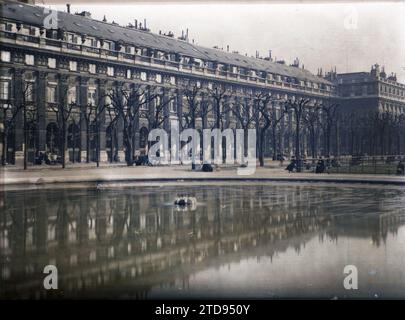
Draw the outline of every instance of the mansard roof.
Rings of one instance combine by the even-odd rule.
[[[325,79],[316,76],[307,70],[300,68],[256,58],[248,57],[240,54],[227,52],[221,50],[209,48],[192,44],[178,39],[152,33],[152,32],[131,28],[123,27],[118,25],[92,19],[84,16],[58,11],[58,27],[65,31],[91,36],[106,40],[118,41],[140,47],[146,47],[163,51],[170,53],[178,53],[183,55],[208,61],[213,61],[245,68],[257,70],[290,77],[294,77],[301,80],[327,84],[331,85],[331,83]],[[2,2],[0,9],[1,16],[5,19],[13,20],[25,24],[40,27],[44,27],[44,19],[50,13],[45,13],[44,7],[29,5],[16,2]]]

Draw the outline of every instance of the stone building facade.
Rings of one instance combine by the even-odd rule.
[[[92,162],[95,158],[95,145],[99,143],[102,161],[124,161],[122,123],[113,128],[109,125],[111,119],[105,110],[100,117],[100,139],[96,140],[91,128],[86,132],[86,109],[90,106],[99,104],[101,100],[107,105],[106,92],[116,87],[142,85],[150,91],[159,92],[159,96],[144,105],[144,114],[153,110],[153,105],[168,101],[164,109],[165,119],[162,125],[167,130],[174,124],[182,122],[182,112],[187,105],[183,89],[195,84],[204,92],[218,86],[227,90],[222,103],[231,105],[237,99],[250,103],[248,97],[257,92],[270,93],[279,100],[307,98],[311,104],[318,104],[336,98],[336,85],[322,77],[313,75],[298,64],[290,65],[274,61],[270,58],[254,58],[232,52],[193,45],[184,35],[178,39],[171,34],[154,34],[140,24],[124,26],[92,19],[89,13],[72,14],[68,12],[54,12],[35,5],[6,1],[1,4],[0,38],[1,46],[0,103],[2,107],[1,118],[12,117],[12,107],[24,104],[28,114],[18,113],[15,127],[10,129],[7,139],[7,163],[15,163],[22,160],[25,145],[31,162],[35,152],[58,152],[58,138],[61,128],[55,108],[62,105],[75,105],[67,124],[67,150],[66,157],[68,161],[84,161],[89,156]],[[292,130],[293,116],[289,115],[283,120],[279,147],[287,154],[291,154],[293,141]],[[147,137],[152,125],[140,114],[135,135],[137,153],[145,152]],[[212,127],[215,116],[212,112],[196,120],[198,129]],[[201,103],[212,104],[212,97],[203,93],[199,97]],[[230,116],[226,118],[228,127],[234,128],[238,126],[237,121]],[[23,129],[25,125],[32,132],[27,139]],[[117,149],[117,155],[113,154],[113,149]]]
[[[376,64],[371,67],[370,72],[342,73],[331,72],[327,74],[325,78],[334,83],[337,88],[337,93],[339,97],[339,103],[343,109],[348,112],[357,112],[361,113],[372,112],[389,112],[395,114],[405,114],[405,85],[398,82],[395,74],[387,75],[383,67]]]

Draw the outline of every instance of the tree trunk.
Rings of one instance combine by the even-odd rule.
[[[273,160],[277,160],[277,144],[276,129],[274,126],[272,129],[272,136],[273,152]]]
[[[297,172],[301,172],[301,168],[300,149],[300,118],[297,113],[296,120],[296,134],[295,145],[296,143],[295,150],[295,155],[297,163]]]
[[[90,161],[90,124],[88,121],[86,124],[86,163],[89,163]]]
[[[28,169],[27,168],[27,133],[27,119],[26,110],[26,106],[24,106],[24,117],[23,121],[24,121],[23,125],[24,135],[24,170]]]
[[[4,124],[3,122],[4,130],[3,138],[2,153],[2,157],[1,162],[3,166],[5,166],[7,161],[7,148],[8,132],[8,128],[6,118],[6,114],[4,117]]]
[[[265,130],[261,130],[259,136],[259,163],[260,167],[264,167],[264,156],[263,152],[264,146],[264,136]]]

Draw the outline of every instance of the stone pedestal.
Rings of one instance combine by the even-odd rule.
[[[67,149],[65,152],[65,156],[64,154],[65,158],[65,164],[68,164],[70,160],[69,157],[69,152]]]
[[[87,151],[83,150],[82,150],[80,155],[81,163],[86,163],[87,157]]]
[[[119,162],[125,162],[125,152],[123,151],[118,151]]]
[[[15,154],[15,165],[19,167],[23,167],[24,165],[24,151],[16,151]]]
[[[107,151],[100,151],[100,162],[108,162],[108,155]]]

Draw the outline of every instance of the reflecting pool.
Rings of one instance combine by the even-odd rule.
[[[372,298],[405,297],[405,188],[392,186],[338,185],[299,183],[256,184],[252,183],[223,184],[217,183],[142,185],[100,185],[96,188],[59,188],[4,192],[0,200],[0,299],[39,298],[110,298],[135,299],[176,298]],[[44,269],[45,265],[55,265],[58,270],[58,290],[43,289]],[[343,285],[344,276],[343,270],[346,265],[355,265],[358,271],[358,290],[346,290]],[[197,204],[187,207],[177,207],[172,204],[179,193],[196,196]]]

